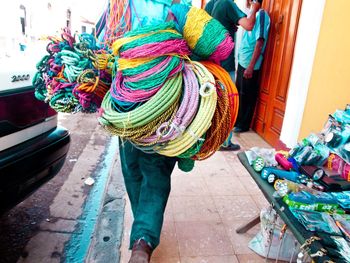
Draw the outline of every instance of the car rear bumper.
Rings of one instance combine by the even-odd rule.
[[[10,208],[20,202],[28,195],[38,188],[47,181],[57,174],[63,165],[70,145],[70,136],[68,131],[60,126],[25,142],[13,147],[0,152],[0,212]]]

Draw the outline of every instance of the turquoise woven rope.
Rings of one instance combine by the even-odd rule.
[[[197,54],[201,54],[202,57],[206,59],[207,58],[214,52],[219,44],[224,41],[225,37],[226,37],[225,33],[227,32],[225,28],[220,24],[220,22],[214,19],[211,19],[206,25],[202,34],[195,46],[193,52]],[[223,30],[219,33],[218,31],[219,29]],[[211,36],[216,35],[215,39]]]
[[[187,13],[189,12],[190,8],[189,6],[181,4],[176,4],[171,7],[171,10],[174,15],[175,15],[177,24],[178,26],[178,30],[182,35],[183,31],[183,30],[187,20]]]
[[[139,90],[140,88],[144,90],[154,89],[155,86],[159,86],[165,82],[169,75],[171,71],[181,63],[184,64],[183,60],[177,57],[172,57],[172,58],[169,64],[166,68],[160,72],[157,72],[157,74],[153,74],[148,77],[136,82],[124,82],[124,85],[129,88],[133,90]]]
[[[176,33],[164,32],[160,32],[155,34],[154,34],[140,38],[125,44],[120,48],[120,52],[126,51],[126,50],[137,47],[147,44],[151,43],[162,42],[167,40],[178,39],[182,39],[182,37],[180,33]]]

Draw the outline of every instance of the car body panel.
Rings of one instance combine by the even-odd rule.
[[[46,103],[35,98],[35,90],[31,83],[33,77],[35,72],[35,64],[28,67],[28,63],[25,59],[16,64],[12,64],[10,59],[7,64],[0,65],[0,183],[0,214],[16,205],[33,192],[58,173],[63,165],[69,149],[70,141],[69,131],[62,127],[57,127],[57,113]]]

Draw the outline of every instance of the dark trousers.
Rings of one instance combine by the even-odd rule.
[[[254,70],[252,78],[248,79],[244,78],[243,74],[245,70],[241,65],[238,65],[236,84],[239,94],[239,110],[237,119],[235,127],[240,128],[243,130],[249,130],[256,104],[259,88],[258,82],[259,74],[260,70]]]
[[[171,174],[174,168],[177,159],[164,156],[157,154],[147,154],[136,148],[128,141],[119,140],[119,146],[122,170],[126,188],[130,201],[134,219],[131,232],[130,241],[130,250],[135,241],[141,238],[150,244],[154,250],[159,243],[160,235],[163,223],[163,218],[165,209],[170,192],[171,186]]]

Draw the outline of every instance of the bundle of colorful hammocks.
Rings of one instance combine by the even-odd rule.
[[[85,34],[81,35],[77,43],[67,30],[62,35],[60,39],[52,38],[47,50],[49,54],[37,66],[38,72],[34,80],[37,98],[48,102],[56,111],[67,112],[92,112],[100,108],[98,120],[107,131],[131,142],[138,148],[147,153],[157,153],[167,156],[178,156],[182,161],[191,160],[190,165],[181,169],[190,170],[194,160],[203,160],[215,153],[228,136],[235,123],[238,111],[238,93],[228,73],[217,64],[226,59],[233,49],[233,42],[225,28],[201,9],[176,4],[172,9],[175,20],[159,24],[141,27],[136,30],[122,32],[122,28],[108,28],[107,33],[112,35],[103,38],[104,50],[98,49],[94,38]],[[115,41],[110,40],[117,37]]]
[[[69,30],[65,29],[60,38],[54,37],[49,38],[50,42],[47,46],[47,53],[37,65],[38,71],[33,79],[33,85],[36,89],[35,94],[36,98],[48,102],[52,108],[59,112],[96,112],[100,106],[103,98],[110,87],[111,79],[111,72],[113,64],[110,60],[113,57],[104,50],[97,49],[95,38],[89,34],[80,34],[78,43],[71,34]]]
[[[201,160],[209,157],[218,149],[228,136],[230,131],[233,127],[238,111],[238,102],[237,91],[227,72],[218,65],[212,62],[198,62],[190,60],[191,50],[186,39],[177,31],[178,25],[172,21],[158,25],[145,27],[126,33],[123,38],[116,40],[112,46],[117,72],[113,78],[111,89],[104,98],[101,108],[99,121],[107,131],[130,141],[138,148],[145,152]]]

